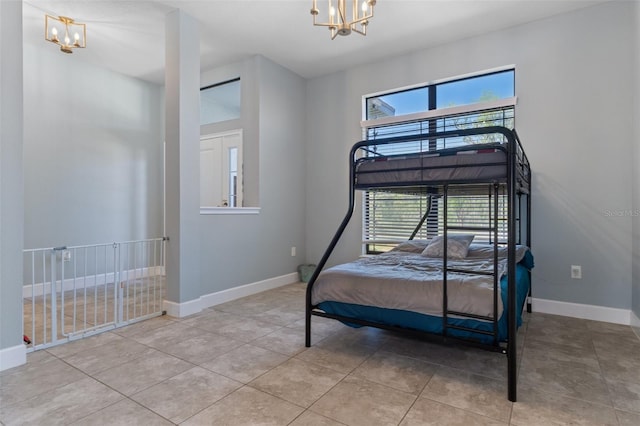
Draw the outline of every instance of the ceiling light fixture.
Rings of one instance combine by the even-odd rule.
[[[86,24],[77,23],[72,19],[64,16],[54,17],[46,14],[45,21],[45,39],[60,46],[60,50],[64,53],[71,54],[73,48],[86,48]]]
[[[353,31],[362,35],[366,35],[366,30],[370,20],[374,15],[373,10],[377,0],[362,0],[359,7],[358,0],[351,0],[350,15],[348,12],[347,0],[328,0],[328,6],[326,12],[327,22],[316,22],[320,11],[317,6],[317,0],[313,0],[313,6],[310,12],[313,17],[313,24],[316,26],[324,26],[329,28],[332,41],[338,34],[344,36],[349,35]],[[351,17],[350,21],[347,16]],[[358,27],[359,23],[360,29]]]

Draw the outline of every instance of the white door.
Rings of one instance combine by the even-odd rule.
[[[200,147],[200,207],[242,207],[242,130],[237,130],[232,132],[202,136]]]

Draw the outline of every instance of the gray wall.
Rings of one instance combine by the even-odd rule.
[[[0,96],[0,361],[4,349],[21,347],[22,341],[21,331],[22,327],[22,255],[23,243],[22,239],[24,222],[23,215],[23,192],[22,161],[23,141],[22,50],[15,47],[16,36],[22,34],[22,1],[2,1],[0,5]],[[7,356],[8,364],[20,363],[13,348]]]
[[[200,122],[200,89],[199,84],[200,74],[199,29],[196,19],[176,8],[165,16],[165,135],[166,140],[165,163],[166,202],[165,207],[165,232],[170,239],[166,245],[166,267],[167,299],[172,302],[183,302],[199,296],[195,290],[200,280],[200,268],[199,257],[193,254],[198,252],[200,238],[198,224],[200,204],[199,188],[200,138],[199,130]]]
[[[613,2],[544,20],[355,68],[309,81],[307,93],[307,194],[307,260],[318,261],[344,214],[347,200],[347,154],[350,146],[360,138],[362,95],[513,64],[516,68],[516,93],[518,97],[516,125],[533,167],[533,251],[536,258],[533,280],[533,297],[627,309],[631,307],[632,244],[630,215],[615,216],[619,211],[631,211],[632,163],[629,154],[632,148],[633,68],[633,2]],[[330,263],[350,260],[360,254],[361,209],[359,205],[348,229]],[[583,280],[570,280],[571,264],[583,265]]]
[[[66,55],[48,44],[42,48],[24,46],[24,96],[25,248],[104,243],[162,236],[163,228],[163,161],[163,101],[161,87],[82,62],[80,55]]]
[[[207,294],[291,273],[304,258],[305,143],[304,135],[305,81],[299,76],[263,57],[258,56],[251,60],[253,71],[246,74],[255,76],[255,81],[243,80],[243,89],[251,87],[253,109],[248,112],[254,115],[252,119],[243,121],[245,142],[244,149],[245,156],[259,154],[259,199],[260,213],[256,215],[200,215],[201,241],[201,295]],[[248,166],[245,160],[245,183],[250,177]],[[291,246],[297,246],[297,257],[291,257]],[[202,75],[212,76],[213,70]]]
[[[640,212],[640,120],[637,118],[640,117],[640,3],[634,1],[635,9],[634,14],[635,30],[634,39],[635,43],[634,48],[634,54],[635,62],[633,88],[634,86],[634,118],[635,116],[633,155],[633,206],[634,212]],[[632,309],[637,319],[640,318],[640,214],[633,215],[633,276],[632,299]],[[634,325],[640,327],[640,322]]]

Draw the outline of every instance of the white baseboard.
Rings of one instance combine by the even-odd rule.
[[[203,310],[202,303],[202,296],[200,298],[185,302],[181,303],[174,302],[166,300],[163,301],[163,309],[170,317],[180,318],[195,314]]]
[[[3,349],[0,349],[0,371],[2,371],[22,365],[26,363],[26,347],[24,344]]]
[[[264,291],[276,288],[299,281],[298,272],[288,274],[257,282],[244,285],[201,296],[197,299],[191,300],[186,302],[178,303],[165,300],[163,306],[168,315],[175,317],[183,317],[197,313],[206,308],[251,295]]]
[[[631,325],[631,318],[632,312],[629,310],[599,306],[550,300],[533,298],[532,303],[532,311],[537,312],[592,320],[627,325]]]
[[[112,272],[104,274],[90,275],[85,277],[65,278],[64,281],[57,280],[56,285],[57,292],[71,290],[81,288],[91,288],[102,285],[113,283],[115,274]],[[119,278],[120,282],[137,279],[143,277],[151,277],[164,275],[164,267],[160,266],[121,271]],[[42,296],[44,292],[50,293],[51,284],[49,282],[45,283],[39,283],[23,285],[23,298]]]

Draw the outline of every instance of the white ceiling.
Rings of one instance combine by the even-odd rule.
[[[181,0],[152,1],[102,0],[26,0],[23,9],[24,42],[45,49],[57,48],[44,40],[44,14],[68,16],[87,24],[87,48],[75,51],[73,59],[86,61],[129,75],[161,84],[164,79],[164,20],[166,13],[178,7],[199,21],[201,36],[201,64],[203,70],[238,61],[258,53],[307,78],[321,75],[388,57],[490,32],[604,2],[597,0],[378,0],[366,37],[355,34],[330,40],[328,29],[313,26],[310,11],[312,0],[213,0],[203,1]],[[317,0],[321,6],[328,0]]]

